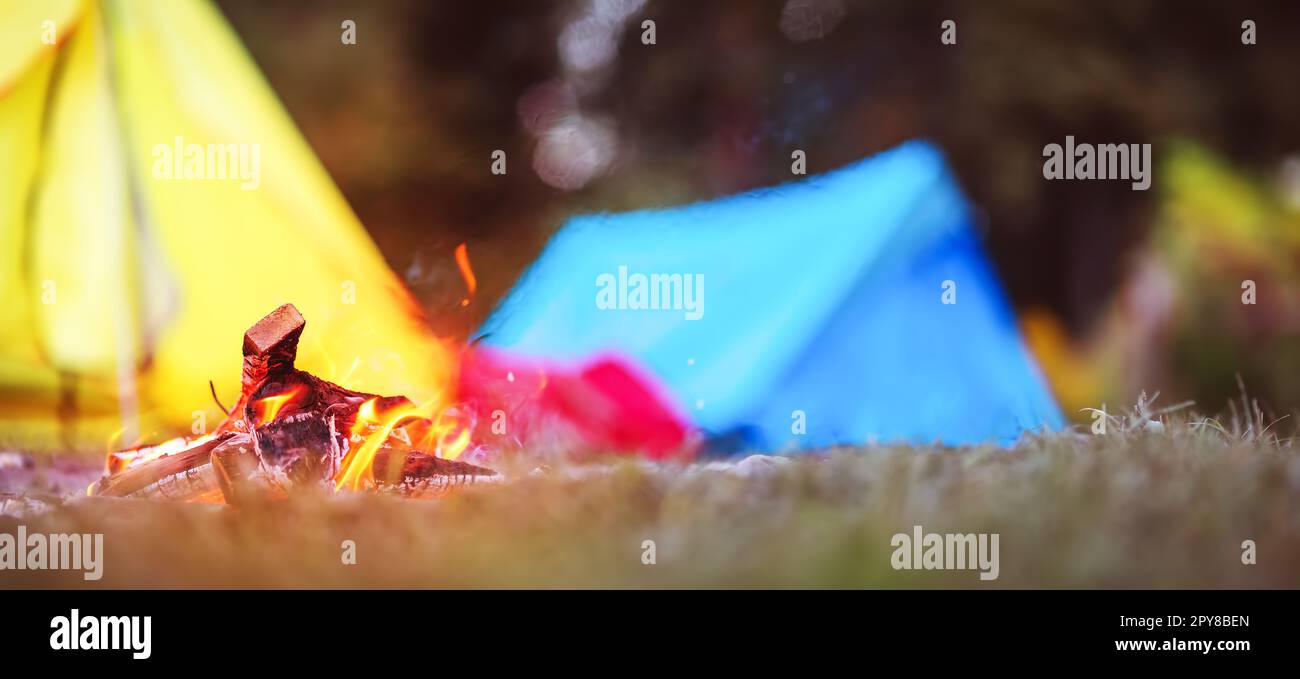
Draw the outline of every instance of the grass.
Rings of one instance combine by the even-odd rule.
[[[891,446],[835,449],[796,458],[750,458],[738,463],[659,466],[620,460],[532,469],[517,462],[503,485],[467,489],[434,501],[368,495],[336,496],[303,495],[281,503],[245,509],[88,498],[24,520],[29,532],[103,532],[106,555],[103,581],[85,584],[78,574],[23,571],[0,572],[0,587],[826,587],[839,588],[944,587],[1300,587],[1300,458],[1294,438],[1282,437],[1253,404],[1241,404],[1223,421],[1152,408],[1145,399],[1129,414],[1105,417],[1107,433],[1095,436],[1085,426],[1070,432],[1028,437],[1014,449]],[[928,532],[999,533],[1000,578],[981,583],[975,571],[896,571],[890,567],[890,537],[918,525]],[[341,564],[343,540],[356,541],[356,565]],[[1257,544],[1257,564],[1242,564],[1242,542]],[[644,540],[655,541],[655,564],[642,564]],[[0,516],[0,531],[13,533],[18,521]]]

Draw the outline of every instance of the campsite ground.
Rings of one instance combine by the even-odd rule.
[[[737,462],[668,467],[629,462],[516,468],[504,484],[466,489],[434,501],[372,496],[333,497],[305,496],[273,505],[236,510],[222,506],[86,498],[22,520],[0,515],[0,532],[24,522],[29,532],[104,532],[106,559],[103,581],[86,584],[77,573],[5,572],[0,586],[220,587],[1300,587],[1300,456],[1293,440],[1280,435],[1257,417],[1234,424],[1195,418],[1167,418],[1162,425],[1111,417],[1109,434],[1067,433],[1029,439],[1013,449],[880,447],[831,450],[794,459],[753,457]],[[893,570],[891,537],[920,525],[926,533],[997,533],[1000,537],[999,578],[983,583],[975,571]],[[343,541],[356,543],[356,565],[342,565]],[[1255,565],[1243,564],[1243,541],[1256,544]],[[650,540],[654,543],[654,564],[644,562]]]

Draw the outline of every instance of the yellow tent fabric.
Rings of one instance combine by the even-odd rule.
[[[238,394],[242,332],[281,303],[295,303],[309,322],[299,352],[299,366],[352,389],[433,399],[450,380],[448,350],[429,330],[412,298],[390,269],[220,14],[206,0],[0,0],[0,326],[0,445],[35,449],[99,447],[211,429],[222,416],[208,393],[211,379],[229,406]]]

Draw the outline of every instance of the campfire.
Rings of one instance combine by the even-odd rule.
[[[295,489],[314,488],[335,492],[372,490],[411,496],[441,495],[456,486],[490,480],[498,475],[493,470],[454,459],[470,445],[471,429],[429,406],[419,406],[403,396],[383,396],[353,391],[295,368],[296,351],[306,321],[294,306],[286,303],[255,323],[244,335],[241,395],[222,423],[212,433],[114,452],[107,457],[107,473],[87,490],[89,495],[156,498],[241,505],[283,497]]]

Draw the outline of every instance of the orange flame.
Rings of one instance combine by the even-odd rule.
[[[461,306],[468,306],[476,290],[476,279],[469,260],[467,250],[467,244],[463,242],[457,246],[455,253],[455,259],[462,276],[466,284],[468,294],[461,302]]]
[[[467,449],[470,442],[470,431],[466,428],[461,428],[455,438],[449,441],[441,439],[437,451],[443,459],[455,460]]]
[[[363,403],[358,410],[356,421],[351,431],[352,439],[361,443],[344,457],[335,480],[335,489],[359,490],[374,483],[373,464],[376,455],[389,441],[390,437],[403,441],[411,449],[447,459],[457,459],[471,444],[471,427],[450,414],[451,409],[445,407],[433,416],[435,401],[419,405],[404,402],[386,409],[379,408],[378,397]],[[411,436],[408,428],[415,430],[415,440]]]
[[[358,410],[356,421],[351,432],[354,438],[360,437],[363,441],[360,446],[350,451],[343,459],[336,480],[336,491],[346,486],[354,490],[360,490],[363,485],[374,482],[372,465],[376,454],[396,427],[404,420],[421,416],[421,409],[410,402],[404,402],[381,413],[377,405],[378,398],[373,398],[363,403]]]
[[[303,385],[296,385],[287,391],[279,394],[263,398],[253,403],[257,416],[256,426],[261,426],[273,421],[280,411],[290,402],[301,395],[304,390]]]
[[[440,412],[422,441],[421,448],[429,451],[441,458],[453,460],[459,457],[469,446],[471,433],[469,425],[461,421],[459,416],[453,415],[451,409],[445,409]]]

